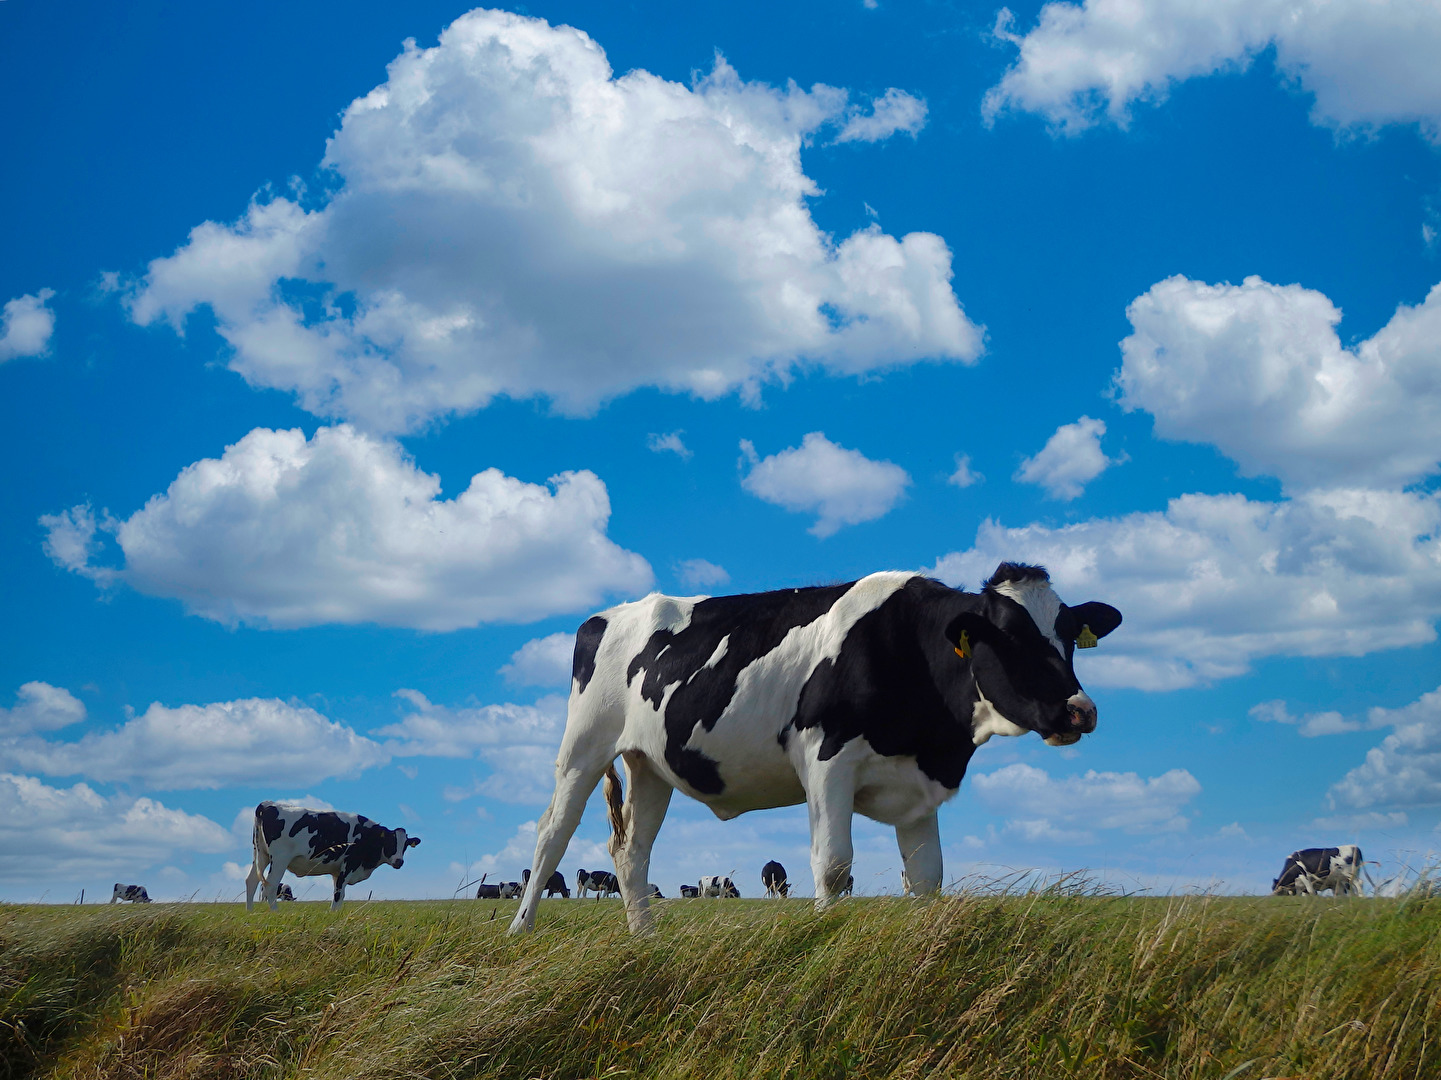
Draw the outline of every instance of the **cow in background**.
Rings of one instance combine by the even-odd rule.
[[[578,868],[576,877],[578,898],[585,898],[588,892],[594,892],[597,897],[617,895],[620,890],[617,877],[612,873],[604,871],[588,871]]]
[[[523,890],[523,886],[521,882],[502,882],[499,887],[499,897],[502,899],[518,899],[522,894]]]
[[[278,887],[277,892],[277,900],[284,902],[294,902],[296,898],[290,885],[282,882]]]
[[[548,897],[558,894],[567,899],[570,897],[570,891],[567,887],[563,875],[557,870],[550,877],[545,886],[544,895]],[[523,871],[522,878],[523,884],[528,885],[532,871],[528,868]]]
[[[699,893],[701,897],[722,898],[740,898],[740,893],[729,876],[719,876],[713,875],[700,878],[699,883]]]
[[[1272,895],[1316,895],[1329,888],[1335,896],[1361,893],[1360,878],[1363,871],[1363,859],[1361,849],[1356,845],[1342,845],[1338,847],[1301,849],[1288,856],[1281,873],[1273,882]]]
[[[768,898],[784,898],[788,896],[789,884],[784,866],[775,860],[770,860],[761,869],[761,880]]]
[[[681,885],[679,890],[681,898],[697,898],[701,895],[698,886],[686,885]]]
[[[152,903],[144,886],[115,883],[113,887],[111,899],[109,903],[113,904],[119,901],[126,901],[132,903]]]
[[[649,928],[647,885],[652,848],[675,789],[699,801],[724,821],[753,810],[809,803],[816,904],[822,909],[842,895],[853,860],[852,817],[857,812],[894,827],[909,890],[920,895],[938,892],[944,878],[937,810],[957,792],[975,750],[993,737],[1038,734],[1051,746],[1070,746],[1097,727],[1097,707],[1078,682],[1072,657],[1119,627],[1122,614],[1104,603],[1064,604],[1041,567],[1006,562],[973,594],[916,573],[890,570],[845,583],[712,598],[654,595],[598,613],[577,628],[566,726],[556,762],[556,789],[538,824],[534,868],[542,879],[559,864],[596,786],[603,781],[615,864],[630,929]],[[509,928],[512,934],[532,930],[540,895],[532,880]],[[623,791],[614,761],[619,756],[627,774]]]
[[[282,877],[287,871],[298,876],[331,875],[334,883],[331,911],[340,909],[347,886],[368,879],[381,864],[401,869],[406,851],[420,843],[420,838],[408,836],[405,829],[388,829],[359,814],[309,809],[298,805],[264,801],[256,806],[253,834],[253,862],[246,879],[246,908],[251,912],[257,885],[264,879],[263,899],[273,911],[278,909],[277,894]]]

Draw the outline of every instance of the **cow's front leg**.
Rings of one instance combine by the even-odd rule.
[[[343,875],[338,873],[334,876],[334,883],[333,900],[330,910],[335,911],[339,910],[345,895],[346,883]]]
[[[934,811],[917,821],[896,828],[897,840],[903,862],[903,884],[907,893],[915,896],[930,895],[939,891],[942,885],[943,867],[937,812]]]
[[[634,933],[646,932],[652,927],[653,919],[649,909],[649,866],[653,844],[666,814],[673,789],[650,765],[645,755],[637,751],[628,751],[623,756],[627,781],[622,810],[623,836],[613,833],[609,846],[615,863],[617,878],[626,911],[629,928]]]
[[[261,894],[263,900],[267,902],[271,911],[277,911],[279,886],[286,868],[280,861],[276,860],[271,863],[264,877],[264,884]]]
[[[261,870],[252,859],[252,864],[247,873],[246,882],[246,907],[247,913],[252,911],[255,892],[262,879]]]
[[[856,784],[854,767],[833,758],[813,766],[807,788],[807,797],[811,834],[811,864],[816,886],[816,908],[823,910],[838,899],[847,888],[853,858],[852,825]]]

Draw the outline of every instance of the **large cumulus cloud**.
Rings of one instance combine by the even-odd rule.
[[[821,192],[801,168],[801,147],[829,126],[838,139],[872,141],[922,125],[925,105],[893,88],[867,112],[851,103],[844,89],[747,84],[723,60],[690,87],[637,70],[615,78],[600,45],[578,30],[504,12],[477,10],[457,19],[430,50],[410,44],[389,66],[387,81],[350,105],[323,158],[335,191],[313,206],[283,196],[255,203],[233,224],[203,223],[172,256],[155,260],[129,301],[134,319],[183,327],[191,311],[208,306],[232,350],[230,365],[254,385],[292,391],[306,410],[393,433],[482,407],[497,395],[546,397],[562,412],[582,413],[637,386],[656,386],[712,397],[783,378],[799,363],[852,374],[923,359],[972,361],[981,349],[982,331],[965,317],[950,285],[951,253],[940,236],[917,232],[896,239],[873,226],[835,243],[815,225],[805,201]]]

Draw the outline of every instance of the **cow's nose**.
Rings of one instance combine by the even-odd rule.
[[[398,870],[402,868],[404,864],[404,859],[398,859],[393,863],[393,867]]]
[[[1094,703],[1086,693],[1082,692],[1075,695],[1068,700],[1067,706],[1072,730],[1083,734],[1092,732],[1096,729],[1097,717],[1097,709]]]

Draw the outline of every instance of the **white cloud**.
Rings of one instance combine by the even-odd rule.
[[[925,102],[893,86],[873,103],[871,112],[867,114],[857,108],[852,110],[835,141],[841,143],[854,141],[871,142],[881,141],[900,131],[915,137],[924,126],[927,118],[928,108]]]
[[[521,879],[523,869],[530,867],[535,852],[537,821],[529,821],[521,824],[498,852],[484,855],[467,866],[453,862],[450,867],[451,872],[467,881],[485,874],[488,883]],[[575,836],[561,859],[560,867],[569,887],[574,888],[573,868],[579,865],[599,869],[611,866],[610,857],[603,844]]]
[[[1276,286],[1251,276],[1240,285],[1210,285],[1175,276],[1153,286],[1126,310],[1135,331],[1122,342],[1123,364],[1116,377],[1123,407],[1152,412],[1158,436],[1214,445],[1250,474],[1274,475],[1292,489],[1352,486],[1403,486],[1436,472],[1441,455],[1441,284],[1416,307],[1401,305],[1386,326],[1354,347],[1344,348],[1334,329],[1342,314],[1323,294],[1297,285]]]
[[[133,881],[135,872],[192,852],[222,852],[234,847],[232,836],[210,819],[169,808],[151,798],[104,797],[82,782],[67,789],[51,787],[32,777],[0,772],[0,880],[7,882],[43,881],[65,876]]]
[[[652,433],[647,436],[647,447],[653,452],[673,452],[683,460],[689,460],[693,455],[681,439],[682,429],[673,432],[662,434]]]
[[[1403,812],[1382,813],[1372,812],[1316,818],[1312,823],[1313,828],[1349,834],[1375,830],[1391,830],[1405,828],[1409,822],[1408,816]]]
[[[727,584],[730,580],[730,575],[723,567],[704,559],[696,558],[683,560],[676,565],[676,575],[683,585],[693,588],[703,588]]]
[[[1347,718],[1338,711],[1328,711],[1297,716],[1291,714],[1283,700],[1273,700],[1260,703],[1250,709],[1247,714],[1254,720],[1297,726],[1300,734],[1307,737],[1312,737],[1360,731],[1366,726],[1360,722]]]
[[[113,532],[119,525],[105,514],[98,523],[91,507],[87,504],[80,504],[54,515],[42,515],[38,522],[47,531],[42,547],[45,553],[56,565],[90,579],[103,589],[114,584],[117,574],[115,569],[90,562],[101,553],[102,546],[96,534],[101,531]]]
[[[1328,793],[1328,803],[1332,808],[1363,809],[1371,807],[1421,807],[1441,804],[1441,687],[1398,709],[1373,708],[1368,714],[1368,726],[1391,726],[1394,730],[1367,753],[1363,764],[1349,771]]]
[[[1109,459],[1101,449],[1100,440],[1106,431],[1105,422],[1082,416],[1077,422],[1060,426],[1037,454],[1023,461],[1015,476],[1018,481],[1042,486],[1051,498],[1069,501],[1079,497],[1087,484],[1111,466],[1120,463],[1122,459]]]
[[[499,669],[508,682],[519,685],[568,686],[571,680],[575,637],[574,633],[559,632],[528,641],[512,655],[510,661]]]
[[[951,251],[934,233],[888,236],[873,226],[836,243],[813,221],[806,200],[822,193],[802,169],[801,148],[828,124],[865,139],[919,127],[921,103],[891,91],[865,116],[853,110],[846,91],[818,84],[809,91],[744,82],[723,59],[689,88],[637,69],[615,79],[600,45],[578,30],[504,12],[477,10],[458,18],[429,50],[411,44],[389,65],[387,81],[349,105],[322,161],[337,179],[333,196],[311,211],[284,197],[253,205],[232,225],[204,222],[172,256],[155,260],[129,302],[134,320],[182,327],[191,311],[208,306],[231,349],[230,366],[253,385],[292,391],[307,410],[386,431],[412,430],[435,418],[482,408],[497,395],[549,398],[558,411],[584,414],[611,397],[648,385],[714,399],[738,388],[749,394],[805,365],[851,375],[923,360],[972,361],[982,349],[982,331],[965,317],[951,287]]]
[[[1023,36],[1014,33],[1012,12],[1000,9],[995,36],[1020,48],[1019,56],[1000,82],[985,94],[983,113],[989,122],[1005,111],[1035,112],[1061,131],[1075,134],[1105,119],[1124,128],[1135,103],[1164,100],[1173,85],[1190,78],[1242,70],[1264,49],[1275,46],[1277,68],[1283,77],[1314,97],[1311,122],[1341,130],[1363,130],[1390,124],[1415,124],[1432,141],[1441,140],[1441,7],[1431,0],[1087,0],[1081,5],[1056,1],[1043,6],[1036,26]]]
[[[82,776],[91,780],[132,784],[159,790],[210,789],[239,785],[309,783],[332,777],[347,777],[388,761],[388,755],[376,743],[302,705],[276,699],[249,699],[170,708],[157,703],[116,729],[88,733],[74,743],[24,737],[0,742],[0,760],[9,768],[55,776]]]
[[[0,363],[19,357],[44,356],[48,350],[55,323],[55,313],[45,305],[55,295],[52,289],[42,289],[36,294],[26,294],[5,302],[0,317]]]
[[[993,812],[1009,819],[1008,827],[1030,840],[1065,843],[1089,842],[1095,838],[1092,830],[1118,829],[1131,834],[1180,831],[1188,826],[1181,810],[1202,791],[1199,782],[1185,769],[1172,769],[1157,777],[1142,778],[1138,774],[1090,771],[1060,780],[1033,766],[1017,762],[989,774],[976,775],[971,782],[977,798]]]
[[[807,434],[799,448],[789,448],[761,460],[748,440],[741,441],[741,448],[752,468],[742,481],[742,488],[759,498],[793,512],[817,513],[819,517],[809,531],[821,539],[832,535],[842,527],[876,519],[890,511],[900,501],[911,481],[904,469],[888,461],[872,461],[858,451],[846,449],[828,440],[821,431]]]
[[[255,429],[215,459],[204,459],[184,469],[170,486],[127,520],[110,525],[126,557],[123,570],[90,565],[95,520],[86,506],[41,520],[50,529],[46,550],[59,565],[93,577],[121,580],[144,593],[181,599],[192,613],[222,622],[288,627],[365,622],[447,631],[490,621],[524,621],[595,606],[608,594],[642,592],[653,579],[646,560],[613,544],[605,535],[610,509],[606,486],[590,471],[561,473],[544,486],[521,482],[492,468],[477,474],[455,499],[440,500],[440,478],[420,471],[400,446],[343,426],[319,429],[309,441],[300,430]]]
[[[947,482],[952,485],[962,489],[984,482],[984,476],[972,467],[970,456],[957,454],[955,459],[956,467],[953,473],[948,477]]]
[[[509,802],[546,803],[554,788],[554,764],[565,722],[566,699],[558,694],[542,698],[533,705],[503,704],[454,709],[434,704],[416,690],[401,690],[396,693],[413,708],[400,722],[378,729],[371,734],[392,739],[384,747],[395,756],[475,757],[491,766],[493,773],[467,789],[449,789],[445,795],[451,802],[479,794]]]
[[[86,706],[66,690],[38,680],[22,684],[17,694],[17,704],[10,709],[0,708],[0,738],[26,735],[36,732],[57,730],[81,721],[86,717]]]
[[[1066,601],[1102,600],[1119,608],[1126,619],[1122,628],[1080,662],[1084,682],[1156,690],[1176,688],[1244,673],[1255,658],[1277,655],[1357,655],[1434,641],[1434,622],[1441,614],[1441,500],[1434,494],[1345,490],[1309,492],[1285,502],[1252,501],[1240,495],[1188,495],[1172,500],[1164,511],[1134,513],[1056,528],[1038,524],[1011,529],[989,520],[981,525],[973,548],[943,556],[930,572],[949,584],[976,587],[1004,559],[1046,564]]]

